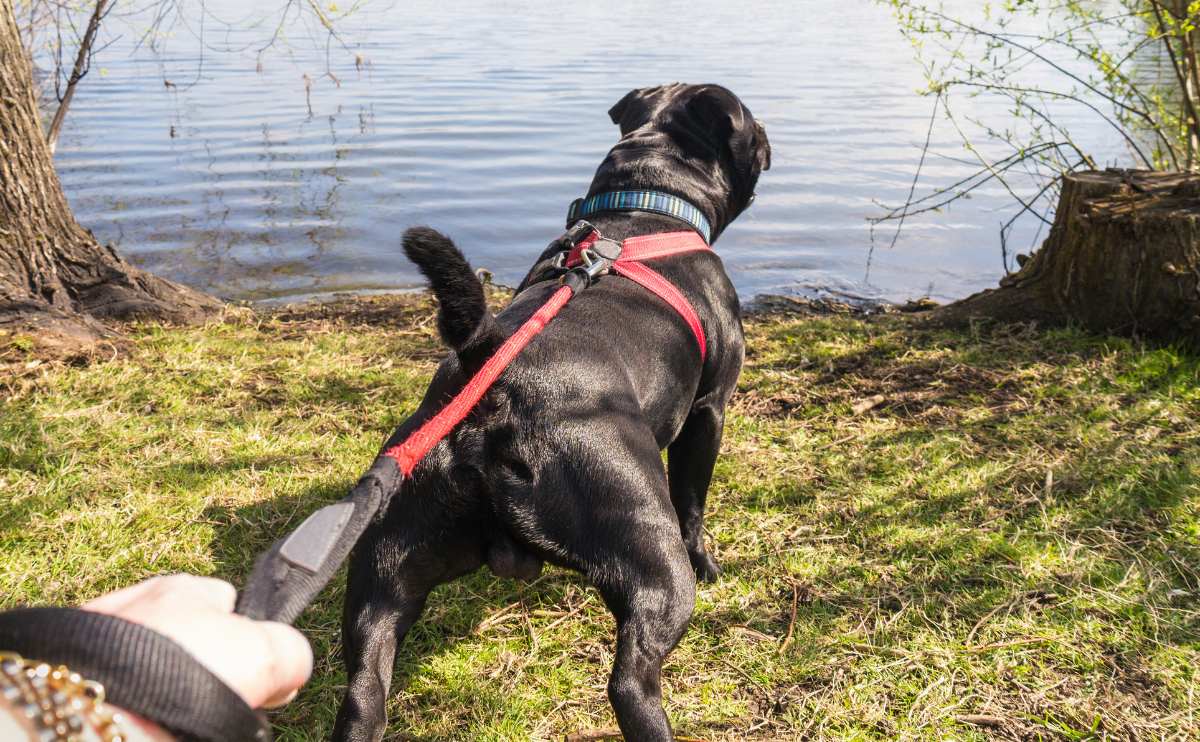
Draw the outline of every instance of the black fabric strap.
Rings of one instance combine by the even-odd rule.
[[[296,529],[258,557],[252,573],[239,595],[236,613],[255,619],[293,623],[336,573],[370,523],[399,488],[403,475],[394,459],[381,455],[353,489],[349,497],[315,512]]]
[[[0,651],[13,651],[27,658],[53,665],[62,665],[103,686],[110,703],[159,724],[183,742],[258,742],[272,739],[265,718],[250,708],[241,697],[173,640],[145,627],[111,616],[70,608],[32,607],[0,613]]]

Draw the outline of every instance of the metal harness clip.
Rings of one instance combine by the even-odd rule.
[[[580,257],[583,262],[582,269],[589,279],[589,282],[602,275],[606,274],[611,267],[612,261],[608,260],[590,249],[585,249],[580,252]]]
[[[560,238],[560,242],[565,245],[565,249],[569,251],[593,232],[598,232],[595,227],[585,220],[579,220]]]
[[[560,278],[560,283],[570,286],[577,291],[589,286],[599,277],[608,273],[620,255],[622,248],[622,243],[606,238],[600,237],[590,246],[580,251],[579,257],[582,264],[571,269]]]

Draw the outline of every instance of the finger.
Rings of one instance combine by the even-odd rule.
[[[313,658],[311,647],[303,635],[292,627],[282,623],[258,622],[257,625],[264,638],[271,661],[266,665],[267,677],[257,690],[257,698],[249,699],[254,706],[274,708],[290,701],[309,678],[312,672]]]
[[[99,596],[83,604],[81,608],[85,610],[112,615],[118,613],[125,607],[148,596],[162,578],[154,577],[131,586]]]
[[[185,600],[203,605],[217,611],[228,613],[234,611],[237,595],[236,588],[228,582],[217,578],[182,574],[163,578],[161,585],[164,598]]]
[[[225,613],[232,612],[236,602],[236,590],[230,583],[216,578],[182,574],[153,577],[133,586],[98,597],[82,605],[83,609],[113,615],[119,614],[132,605],[145,603],[149,601],[172,601],[180,605],[201,606]]]

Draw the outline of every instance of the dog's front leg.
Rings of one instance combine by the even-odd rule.
[[[719,566],[707,551],[704,540],[704,513],[707,494],[722,438],[724,415],[724,403],[709,402],[698,405],[688,417],[679,435],[668,447],[668,471],[671,499],[678,518],[682,537],[691,563],[698,579],[703,582],[714,582],[720,575]]]

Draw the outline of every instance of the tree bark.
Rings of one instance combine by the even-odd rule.
[[[111,247],[100,245],[92,234],[76,222],[59,182],[38,116],[30,61],[21,43],[11,0],[0,0],[0,332],[15,333],[28,332],[49,344],[83,345],[109,333],[101,319],[151,319],[185,323],[203,320],[220,312],[222,304],[216,299],[137,269],[120,258]]]
[[[1065,177],[1053,228],[1040,249],[1024,262],[1019,271],[1002,279],[999,288],[982,292],[934,311],[933,320],[957,325],[975,319],[1037,322],[1050,325],[1076,324],[1093,331],[1200,344],[1200,175],[1143,171],[1110,170],[1082,172]]]

